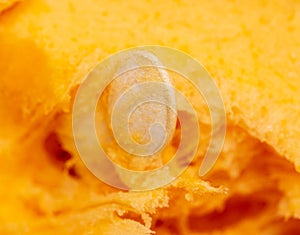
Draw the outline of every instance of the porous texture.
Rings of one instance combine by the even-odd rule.
[[[10,1],[0,1],[0,69],[1,73],[0,102],[0,152],[1,156],[0,177],[0,198],[3,203],[0,209],[0,234],[150,234],[155,231],[159,234],[245,234],[298,234],[300,225],[300,192],[299,188],[300,150],[300,78],[300,26],[300,5],[299,1],[185,1],[104,1],[96,0],[76,1],[29,0],[14,4]],[[72,141],[71,122],[71,110],[76,89],[86,75],[97,63],[110,54],[126,48],[146,44],[159,44],[183,50],[201,62],[208,70],[220,88],[228,115],[227,135],[222,154],[213,170],[201,180],[197,173],[207,145],[210,127],[208,113],[200,96],[193,92],[189,84],[179,82],[175,83],[195,106],[203,132],[201,145],[192,166],[176,181],[167,187],[150,192],[134,193],[117,190],[102,183],[92,175],[80,160]],[[170,149],[176,149],[176,143]]]

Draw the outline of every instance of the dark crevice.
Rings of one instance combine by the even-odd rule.
[[[52,133],[48,135],[48,136],[45,140],[45,148],[46,150],[50,155],[53,159],[53,160],[57,162],[64,163],[72,158],[72,156],[70,153],[63,149],[62,145],[60,142],[56,133]]]
[[[202,215],[198,215],[192,214],[189,218],[189,226],[190,230],[195,231],[205,231],[222,230],[227,227],[231,226],[240,222],[243,220],[256,216],[262,213],[269,206],[269,202],[263,197],[256,197],[253,195],[235,195],[227,200],[226,205],[224,209],[220,211],[214,211],[209,214]]]
[[[180,231],[178,220],[175,218],[174,218],[163,219],[165,220],[158,219],[156,220],[152,229],[155,231],[157,231],[157,234],[159,234],[159,231],[162,230],[165,232],[167,231],[169,235],[170,234],[181,234]]]
[[[133,212],[131,211],[129,211],[127,212],[122,215],[119,215],[117,216],[123,219],[129,219],[137,222],[145,226],[145,223],[141,215]]]
[[[68,173],[68,174],[74,178],[78,179],[81,178],[81,177],[77,170],[76,171],[76,167],[74,165],[70,167],[69,166]]]
[[[52,163],[56,166],[61,170],[66,170],[71,177],[78,179],[80,178],[80,176],[77,170],[75,165],[67,166],[67,162],[72,159],[72,157],[71,153],[70,153],[64,149],[56,133],[50,133],[45,140],[44,145],[47,152]]]

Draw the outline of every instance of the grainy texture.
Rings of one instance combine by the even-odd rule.
[[[247,231],[253,234],[299,234],[300,202],[299,178],[300,160],[300,84],[300,1],[281,1],[173,1],[123,1],[77,0],[73,1],[29,0],[12,5],[11,1],[0,1],[0,69],[1,73],[0,102],[0,152],[1,156],[0,177],[0,198],[4,203],[0,209],[0,233],[8,234],[81,234],[85,233],[120,234],[124,231],[137,234],[149,234],[151,230],[163,234],[241,234]],[[195,94],[190,85],[179,80],[176,84],[195,106],[203,132],[200,149],[193,164],[186,173],[170,186],[152,192],[136,194],[118,191],[100,182],[89,172],[78,158],[72,142],[70,113],[76,88],[88,71],[102,59],[112,53],[125,48],[145,44],[158,44],[181,49],[199,60],[210,72],[220,88],[228,114],[228,133],[222,154],[213,171],[203,179],[199,179],[196,173],[204,153],[210,129],[208,114],[200,95]],[[45,140],[55,132],[59,143],[55,156],[45,148]],[[176,149],[178,135],[175,135],[173,144],[168,150],[171,155]],[[57,159],[66,156],[66,151],[73,157],[65,162]],[[109,151],[118,153],[112,146]],[[215,226],[213,221],[221,221]]]

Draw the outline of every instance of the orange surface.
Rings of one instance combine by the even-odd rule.
[[[298,234],[300,230],[300,190],[299,186],[300,150],[300,78],[300,5],[298,1],[199,1],[132,1],[109,1],[91,0],[79,1],[26,0],[13,4],[9,1],[0,1],[0,121],[1,125],[0,138],[0,198],[3,203],[0,208],[0,234],[150,234],[155,231],[159,234],[245,234]],[[196,159],[186,172],[172,184],[154,191],[137,193],[120,191],[106,185],[94,177],[80,160],[73,143],[71,128],[71,107],[77,87],[85,76],[101,59],[121,49],[144,44],[158,44],[181,49],[202,62],[216,81],[221,91],[228,115],[227,136],[221,156],[212,171],[201,179],[197,173],[207,145],[210,128],[208,113],[200,96],[192,91],[192,87],[178,79],[174,83],[189,99],[195,107],[202,130],[201,143]],[[176,134],[167,154],[175,152],[178,139]],[[121,155],[112,145],[109,151],[122,159]]]

